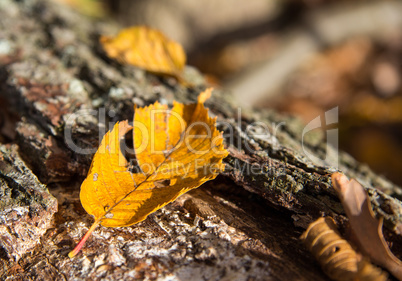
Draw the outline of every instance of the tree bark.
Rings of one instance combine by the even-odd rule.
[[[226,169],[218,178],[187,194],[151,215],[146,220],[131,227],[117,228],[98,227],[77,257],[70,259],[67,255],[94,221],[83,209],[79,200],[79,187],[89,168],[92,156],[106,129],[117,120],[132,119],[134,105],[143,106],[158,101],[166,103],[195,101],[200,91],[206,87],[203,77],[194,68],[186,67],[185,76],[195,87],[186,88],[169,78],[160,78],[136,68],[119,64],[107,58],[98,42],[99,34],[115,34],[119,28],[110,22],[94,22],[53,2],[35,0],[29,1],[9,1],[0,2],[0,81],[1,121],[0,190],[2,198],[0,205],[0,277],[9,280],[82,280],[86,279],[127,280],[143,279],[198,280],[327,280],[318,265],[300,242],[298,238],[310,222],[324,215],[333,217],[342,228],[347,220],[330,180],[331,173],[339,170],[361,182],[368,191],[375,213],[385,219],[385,233],[396,256],[402,254],[400,233],[402,218],[401,189],[357,162],[346,154],[335,150],[325,143],[324,133],[310,134],[303,139],[303,124],[297,119],[270,111],[239,111],[228,92],[218,90],[205,105],[218,117],[218,128],[223,132],[230,155],[225,159]],[[77,148],[89,151],[82,154]]]

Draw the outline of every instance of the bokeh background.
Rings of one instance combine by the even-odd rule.
[[[235,99],[244,107],[270,108],[298,116],[307,123],[331,108],[338,106],[340,116],[339,125],[340,148],[397,184],[402,186],[402,1],[373,1],[275,0],[206,0],[200,1],[178,0],[54,0],[63,2],[84,13],[102,20],[116,20],[123,26],[143,24],[159,29],[183,45],[188,56],[188,63],[201,70],[210,84],[231,90]]]

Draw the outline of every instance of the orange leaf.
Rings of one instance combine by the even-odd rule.
[[[91,167],[87,177],[81,187],[80,199],[85,210],[95,217],[95,223],[84,237],[82,242],[68,255],[74,256],[98,224],[109,227],[129,226],[145,219],[148,215],[172,201],[182,194],[216,177],[218,173],[224,169],[223,159],[229,153],[224,149],[222,135],[215,127],[216,118],[212,119],[208,115],[208,111],[201,102],[185,105],[175,102],[172,109],[168,110],[167,106],[157,103],[135,110],[133,126],[135,154],[138,166],[130,167],[121,152],[120,139],[133,128],[125,121],[116,124],[113,130],[105,135],[99,148],[93,159]],[[200,95],[199,101],[204,101],[206,96],[210,95],[210,89]]]
[[[119,34],[115,37],[103,36],[100,39],[101,44],[109,57],[116,59],[120,62],[133,65],[154,73],[173,76],[182,81],[181,74],[186,62],[186,55],[181,45],[169,39],[157,30],[142,26],[136,26],[121,30]]]
[[[402,262],[395,257],[390,250],[382,234],[382,219],[379,221],[375,218],[372,210],[370,201],[363,187],[358,182],[353,179],[349,181],[345,175],[338,173],[334,173],[332,176],[332,181],[334,189],[336,190],[344,208],[346,215],[348,216],[351,227],[356,237],[358,244],[360,250],[371,258],[375,263],[388,269],[394,276],[400,280],[402,280]]]

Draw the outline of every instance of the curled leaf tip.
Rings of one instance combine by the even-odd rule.
[[[332,175],[331,177],[334,189],[338,192],[341,192],[349,182],[348,178],[343,174],[338,172],[337,172],[333,174]]]
[[[198,103],[205,103],[205,101],[211,97],[212,92],[213,88],[207,88],[206,90],[199,94],[198,99]]]

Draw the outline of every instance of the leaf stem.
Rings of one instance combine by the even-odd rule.
[[[84,236],[77,245],[68,255],[71,259],[72,258],[80,251],[82,247],[85,243],[86,241],[99,224],[100,224],[102,216],[101,218],[97,219],[92,225],[89,229]]]

